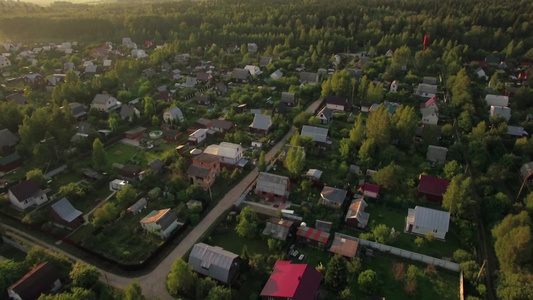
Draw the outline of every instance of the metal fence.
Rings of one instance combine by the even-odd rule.
[[[360,245],[369,247],[378,250],[382,252],[386,252],[397,256],[433,265],[456,272],[460,272],[459,264],[449,261],[429,256],[414,252],[409,251],[402,249],[389,246],[362,239],[358,239]]]

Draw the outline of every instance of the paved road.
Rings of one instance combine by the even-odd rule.
[[[188,250],[196,243],[201,236],[217,219],[223,212],[230,208],[249,186],[258,177],[258,169],[256,168],[250,173],[244,179],[226,194],[217,205],[209,213],[180,243],[154,270],[148,274],[137,278],[122,277],[108,272],[102,271],[103,275],[101,280],[117,288],[123,288],[127,286],[134,280],[139,282],[143,290],[143,294],[150,299],[158,298],[162,300],[169,300],[174,299],[168,292],[165,285],[166,278],[171,268],[172,263],[178,258],[183,257]],[[285,144],[286,140],[290,138],[297,129],[293,126],[286,135],[267,153],[265,157],[267,161],[271,160],[274,156]],[[76,260],[80,260],[52,245],[37,240],[13,228],[9,228],[16,232],[21,236],[34,241],[34,244],[38,244],[54,251],[64,253]],[[320,106],[322,99],[318,99],[307,108],[307,111],[314,113]]]

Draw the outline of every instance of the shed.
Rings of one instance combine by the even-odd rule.
[[[333,238],[332,244],[329,250],[329,252],[343,256],[350,259],[355,257],[357,254],[359,243],[357,238],[339,233],[335,233],[334,240]]]
[[[302,128],[301,132],[301,136],[303,137],[310,136],[313,140],[315,142],[327,144],[332,144],[331,140],[329,140],[328,135],[328,129],[326,128],[317,127],[305,125]]]
[[[444,147],[435,146],[433,145],[429,145],[427,153],[427,160],[433,163],[445,162],[448,149]]]
[[[298,241],[302,242],[312,247],[321,248],[325,247],[325,245],[328,241],[330,234],[316,229],[304,226],[300,226],[298,229],[297,234]]]
[[[65,198],[62,199],[51,205],[51,216],[54,220],[56,222],[67,227],[71,228],[75,228],[84,223],[84,218],[83,220],[82,212],[73,207],[71,203]]]
[[[425,196],[429,202],[434,202],[441,203],[443,194],[445,193],[449,184],[448,180],[428,175],[420,175],[420,181],[418,189],[418,193],[417,197],[419,198]]]
[[[240,262],[239,256],[216,246],[212,246],[202,243],[198,243],[194,245],[189,256],[188,265],[196,272],[226,284],[233,282],[236,278],[239,272]]]
[[[406,224],[405,231],[407,232],[425,236],[429,233],[433,233],[435,238],[444,240],[449,228],[450,213],[448,212],[432,209],[420,206],[417,206],[413,209],[408,209],[408,215],[406,219]]]
[[[136,215],[141,212],[142,212],[143,209],[146,209],[147,205],[147,201],[146,198],[142,198],[139,200],[126,210],[134,215]]]
[[[279,218],[273,217],[267,221],[266,226],[263,232],[263,234],[277,239],[280,240],[285,241],[294,223],[294,222],[288,220],[284,220]]]

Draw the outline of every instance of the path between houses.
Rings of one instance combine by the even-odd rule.
[[[218,218],[223,212],[230,208],[249,186],[254,182],[258,175],[258,169],[255,168],[222,198],[220,202],[203,218],[168,256],[152,271],[148,274],[134,278],[120,276],[102,270],[101,281],[117,288],[124,288],[135,280],[141,285],[144,295],[150,299],[158,298],[162,300],[169,300],[174,299],[168,292],[166,288],[165,283],[167,276],[170,271],[172,263],[178,258],[182,257],[189,251],[202,235]],[[289,131],[266,155],[266,160],[269,161],[274,158],[275,154],[285,145],[286,140],[290,138],[297,129],[293,126]],[[40,245],[57,252],[64,253],[71,258],[80,260],[56,247],[41,241],[31,243]],[[314,114],[319,107],[322,101],[322,97],[311,104],[306,110]],[[7,227],[25,238],[28,235],[13,228]],[[37,239],[31,238],[34,242]],[[107,199],[100,204],[101,206]]]

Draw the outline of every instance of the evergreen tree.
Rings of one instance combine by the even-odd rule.
[[[94,167],[98,169],[102,169],[105,167],[106,163],[106,153],[104,149],[103,143],[101,142],[99,138],[96,138],[93,143],[93,146],[92,159]]]

